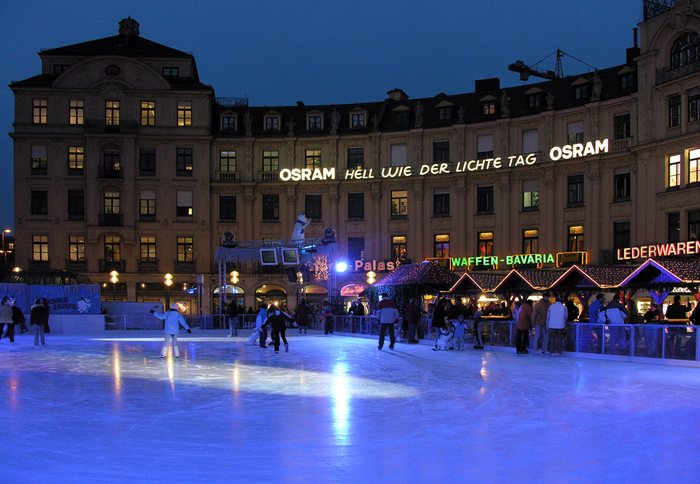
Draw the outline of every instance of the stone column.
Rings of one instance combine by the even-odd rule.
[[[511,245],[511,233],[513,229],[511,226],[511,183],[508,175],[504,174],[500,176],[499,185],[500,197],[503,207],[494,207],[496,213],[500,213],[496,226],[498,231],[495,235],[495,246],[494,248],[495,254],[508,254],[519,253],[519,249],[514,251]]]

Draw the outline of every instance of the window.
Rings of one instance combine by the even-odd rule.
[[[269,173],[270,172],[279,172],[279,150],[263,150],[263,172]]]
[[[84,104],[82,99],[69,99],[69,125],[84,125]]]
[[[156,214],[156,191],[141,191],[139,197],[139,212],[140,220],[145,221],[154,221]]]
[[[366,114],[364,113],[352,113],[351,116],[351,127],[354,128],[364,128],[366,125]]]
[[[619,171],[617,169],[614,176],[614,201],[625,201],[630,199],[631,188],[630,186],[631,180],[631,176],[627,168]]]
[[[119,126],[120,122],[120,101],[116,100],[106,100],[105,103],[105,126]]]
[[[68,190],[68,205],[67,209],[68,213],[68,220],[84,220],[85,212],[85,196],[83,190]]]
[[[391,166],[403,166],[407,165],[407,149],[406,144],[392,144],[390,147],[390,155],[391,157],[390,162]]]
[[[42,98],[33,98],[33,115],[32,120],[33,124],[37,125],[42,124],[47,124],[47,100]]]
[[[572,175],[567,177],[567,206],[572,207],[582,206],[584,202],[584,179],[583,175]]]
[[[489,101],[487,102],[483,102],[482,105],[482,114],[485,115],[494,115],[496,112],[496,105],[494,101]]]
[[[104,70],[105,75],[112,76],[118,76],[121,72],[121,68],[117,65],[108,65]]]
[[[493,135],[483,135],[481,136],[477,136],[477,159],[493,158]]]
[[[156,152],[155,148],[139,148],[139,176],[156,176]]]
[[[179,217],[193,217],[193,192],[189,191],[178,191],[176,195],[177,204],[176,209],[176,215]]]
[[[192,148],[180,148],[182,147],[176,149],[176,176],[187,176],[191,177],[193,172],[193,152]]]
[[[477,241],[478,255],[483,257],[484,256],[490,256],[494,255],[494,236],[493,232],[478,232]]]
[[[321,149],[305,149],[305,168],[312,169],[321,168]]]
[[[321,130],[323,126],[322,127],[323,116],[320,114],[315,114],[311,115],[307,115],[307,130]]]
[[[81,175],[84,173],[85,163],[85,155],[83,146],[68,146],[68,173],[71,175]]]
[[[530,94],[528,97],[528,106],[532,109],[540,107],[542,105],[542,101],[543,97],[542,93],[533,93],[535,94]]]
[[[225,222],[236,222],[236,197],[231,195],[220,195],[219,200],[219,217],[220,221]]]
[[[120,150],[105,150],[103,154],[102,177],[109,178],[120,178]]]
[[[668,169],[667,188],[675,188],[680,187],[681,181],[681,154],[675,154],[668,157]]]
[[[193,237],[189,236],[178,236],[176,240],[177,244],[177,262],[184,263],[189,263],[193,262]]]
[[[164,66],[162,69],[162,75],[167,78],[175,78],[179,77],[179,67],[171,66]]]
[[[56,75],[60,74],[66,71],[70,66],[71,65],[65,64],[54,64],[53,69],[53,73]]]
[[[359,260],[364,260],[365,243],[364,237],[348,237],[348,252],[347,256],[350,261]]]
[[[621,222],[614,222],[613,230],[614,234],[613,247],[616,254],[617,250],[625,248],[630,247],[630,221],[623,221]]]
[[[85,254],[85,236],[69,236],[68,244],[69,246],[69,262],[85,262],[86,259]]]
[[[223,173],[232,173],[237,171],[236,151],[230,150],[220,150],[219,163],[219,170]]]
[[[669,243],[675,243],[680,241],[680,212],[667,213],[668,229],[668,235],[667,233]]]
[[[433,257],[438,258],[448,258],[450,255],[450,236],[446,234],[438,234],[434,236],[433,251]]]
[[[493,213],[494,207],[494,195],[493,186],[478,186],[477,189],[477,214],[484,214]]]
[[[568,226],[568,243],[567,247],[569,251],[573,252],[584,251],[584,230],[583,226]]]
[[[539,253],[539,231],[536,229],[526,229],[521,233],[523,233],[522,244],[522,252],[525,254],[534,254]]]
[[[698,60],[700,43],[698,35],[693,32],[689,32],[680,36],[675,42],[671,50],[671,68],[673,69],[690,64]]]
[[[106,262],[116,262],[121,261],[121,240],[120,236],[111,236],[107,235],[104,239],[104,258]]]
[[[360,220],[364,219],[364,193],[348,193],[348,202],[347,215],[348,219],[353,220]]]
[[[522,204],[523,211],[534,211],[538,210],[539,204],[539,184],[538,180],[527,180],[523,182],[523,206]]]
[[[178,101],[177,106],[177,126],[182,127],[187,127],[192,125],[192,105],[190,101]]]
[[[281,123],[280,116],[276,115],[266,115],[264,118],[264,131],[279,131]]]
[[[688,211],[688,241],[695,241],[700,240],[700,210]]]
[[[522,131],[522,153],[534,153],[539,151],[538,134],[538,129],[528,129]]]
[[[433,144],[433,163],[448,163],[450,160],[450,146],[449,141],[434,141]]]
[[[410,111],[406,110],[403,110],[395,112],[395,122],[398,127],[406,127],[409,125],[410,119]]]
[[[448,189],[435,189],[433,196],[433,217],[446,217],[450,216],[450,194]]]
[[[140,120],[141,126],[155,126],[155,118],[156,108],[155,101],[140,101]]]
[[[225,131],[235,131],[237,128],[237,117],[234,115],[223,115],[221,118],[221,129]]]
[[[688,100],[688,122],[694,122],[700,120],[700,95],[696,94],[697,95],[690,96]]]
[[[49,252],[48,235],[32,235],[32,260],[35,262],[49,262]]]
[[[32,215],[48,215],[48,192],[45,190],[31,190],[31,204],[30,206]]]
[[[700,149],[691,149],[688,154],[688,183],[700,183]]]
[[[310,220],[315,221],[320,221],[322,218],[322,195],[318,194],[305,194],[305,214]]]
[[[156,262],[156,236],[140,236],[140,262]]]
[[[407,190],[400,190],[398,191],[391,191],[391,219],[399,219],[406,218],[408,214],[407,206],[408,200]]]
[[[668,113],[669,117],[668,124],[669,127],[675,127],[680,126],[681,122],[681,95],[675,95],[668,98]]]
[[[627,72],[619,75],[619,82],[620,90],[624,91],[636,89],[636,72]]]
[[[348,169],[351,170],[360,169],[364,168],[364,147],[348,147]]]
[[[279,194],[263,194],[262,201],[262,218],[264,222],[277,222],[279,219]]]
[[[615,115],[614,120],[614,139],[618,140],[630,138],[631,133],[630,122],[630,113],[625,113],[623,114]]]
[[[120,193],[112,191],[105,191],[103,197],[104,213],[110,215],[120,214]]]
[[[583,123],[581,120],[576,122],[572,122],[567,124],[567,144],[583,143],[584,139],[584,134]]]
[[[583,100],[589,97],[590,95],[590,84],[588,83],[584,83],[586,84],[582,84],[575,86],[574,92],[574,96],[576,100]]]
[[[453,107],[450,106],[446,107],[442,107],[438,109],[438,119],[441,121],[447,121],[452,120],[453,115],[452,112],[452,108]]]
[[[393,236],[392,238],[391,253],[394,260],[398,260],[402,262],[406,260],[407,256],[407,237],[402,235],[398,236]]]
[[[31,175],[46,175],[47,173],[48,158],[47,153],[47,145],[31,145]]]

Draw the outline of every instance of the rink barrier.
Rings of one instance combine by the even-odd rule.
[[[567,323],[564,344],[565,352],[597,357],[645,358],[656,360],[700,361],[700,339],[696,337],[700,327],[680,324],[630,324],[616,325],[597,323],[575,322]],[[495,320],[483,319],[479,324],[485,348],[515,348],[516,324],[514,320]],[[378,336],[379,324],[374,316],[334,316],[333,332],[341,334]],[[163,322],[150,314],[105,317],[106,330],[163,330]],[[221,315],[185,315],[189,326],[203,330],[229,330],[228,319]],[[436,338],[427,318],[423,318],[418,327],[418,339],[429,340]],[[236,329],[251,330],[255,327],[255,314],[239,315]],[[324,322],[315,314],[307,329],[313,331],[324,331]],[[401,318],[395,326],[397,340],[401,341]],[[468,345],[472,343],[473,334],[471,330],[466,335]],[[52,326],[52,330],[60,334],[62,329]],[[466,320],[469,328],[473,326],[472,320]],[[290,330],[298,327],[294,324],[289,324]],[[532,334],[528,347],[532,349]]]

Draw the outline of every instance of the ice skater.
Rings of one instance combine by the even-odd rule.
[[[459,313],[456,320],[452,321],[452,324],[454,328],[453,345],[455,351],[464,351],[464,340],[466,329],[466,324],[464,320],[464,314]]]
[[[284,342],[285,352],[288,352],[289,346],[286,337],[286,324],[288,320],[293,320],[290,316],[282,311],[276,306],[271,312],[267,320],[271,327],[271,336],[275,354],[279,354],[280,338]]]
[[[256,324],[255,331],[258,335],[259,343],[260,348],[267,348],[266,342],[267,336],[267,324],[269,313],[265,306],[261,306],[258,313],[256,317]]]
[[[171,343],[172,345],[175,358],[179,358],[179,349],[177,343],[177,338],[180,324],[186,330],[188,334],[191,334],[191,330],[184,318],[179,312],[179,307],[177,303],[173,303],[168,311],[164,313],[153,309],[149,310],[151,314],[158,319],[164,320],[164,341],[161,353],[161,359],[164,359],[167,354],[168,347]]]
[[[34,345],[38,345],[41,341],[41,345],[45,345],[45,325],[47,325],[48,317],[48,308],[42,303],[40,299],[36,299],[33,306],[31,307],[30,320],[30,324],[34,333]]]
[[[447,318],[445,318],[446,322],[446,326],[439,328],[435,347],[432,349],[435,351],[446,351],[450,347],[450,343],[452,338],[452,329]]]
[[[389,298],[387,294],[383,293],[380,301],[378,305],[376,315],[379,320],[380,328],[380,333],[378,345],[378,349],[382,350],[386,333],[387,331],[389,332],[390,342],[389,349],[393,351],[395,343],[395,332],[394,325],[399,316],[399,313],[393,300]]]

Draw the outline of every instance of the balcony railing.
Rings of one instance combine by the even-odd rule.
[[[217,171],[216,178],[220,181],[231,182],[240,181],[240,173],[237,171]]]
[[[100,259],[99,264],[99,272],[110,272],[114,270],[118,272],[126,272],[125,265],[125,260],[112,260]]]
[[[699,60],[674,69],[665,68],[657,69],[656,74],[656,84],[657,86],[695,73],[700,71],[700,60]]]
[[[258,173],[258,179],[259,181],[268,182],[275,182],[279,181],[279,172],[277,171],[263,171]]]
[[[104,226],[123,226],[123,215],[121,214],[107,213],[103,213],[99,215],[99,225]]]
[[[178,261],[177,259],[173,261],[174,272],[179,274],[182,273],[195,273],[196,262],[195,260],[189,261]]]
[[[631,138],[626,138],[622,139],[612,140],[612,152],[616,152],[629,150],[629,149],[631,145]]]
[[[140,273],[150,273],[159,272],[159,259],[153,260],[137,260],[137,268]]]
[[[87,262],[85,259],[76,261],[74,261],[66,258],[65,263],[66,270],[74,272],[87,272]]]

